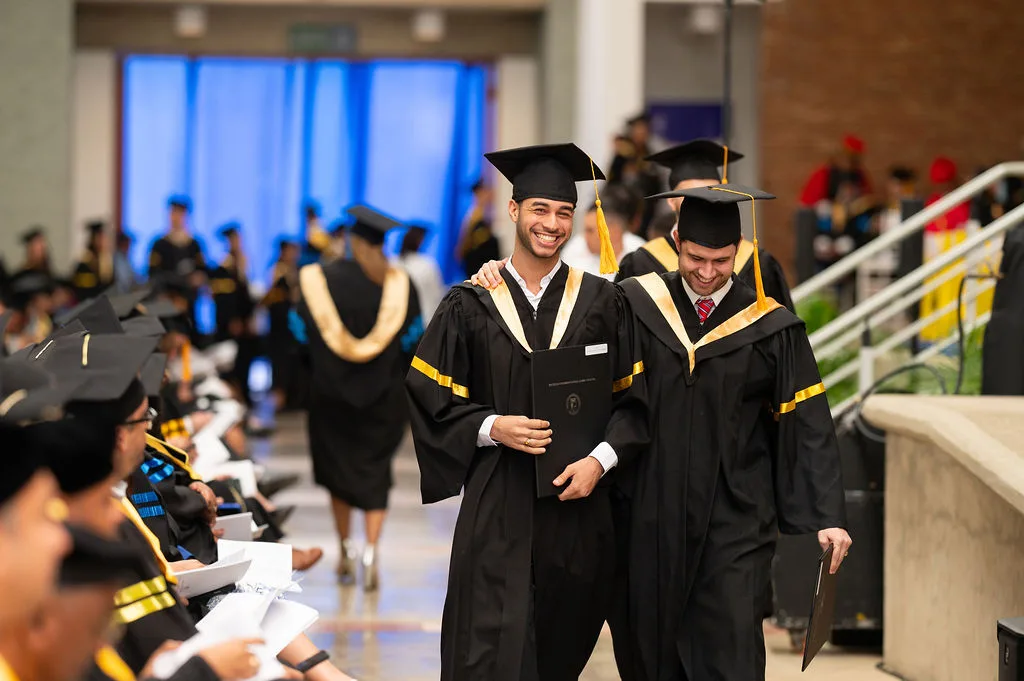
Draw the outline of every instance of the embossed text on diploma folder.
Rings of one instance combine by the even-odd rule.
[[[573,346],[533,352],[532,359],[533,418],[549,421],[553,434],[545,453],[535,457],[537,490],[538,497],[558,495],[564,487],[556,487],[553,482],[568,465],[585,457],[604,439],[604,432],[610,418],[612,399],[612,386],[610,360],[607,345]]]

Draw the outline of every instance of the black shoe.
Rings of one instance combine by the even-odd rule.
[[[278,527],[282,527],[289,517],[292,515],[296,508],[297,507],[293,505],[280,507],[275,511],[270,514],[273,521]]]
[[[259,492],[265,497],[270,498],[277,493],[295,485],[299,482],[300,478],[299,474],[286,474],[284,475],[265,475],[257,484]]]

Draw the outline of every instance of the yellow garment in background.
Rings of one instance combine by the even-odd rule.
[[[966,230],[962,227],[954,229],[931,232],[925,232],[923,260],[926,264],[966,239]],[[962,276],[954,276],[922,297],[920,304],[920,315],[922,319],[948,304],[956,301]],[[932,343],[940,341],[954,333],[957,327],[956,309],[939,317],[922,329],[920,337],[923,341]],[[942,270],[935,276],[925,281],[926,285],[944,276],[962,260]]]

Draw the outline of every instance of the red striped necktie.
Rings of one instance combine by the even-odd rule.
[[[702,298],[697,301],[695,305],[701,325],[705,322],[710,315],[715,306],[714,301],[710,298]]]

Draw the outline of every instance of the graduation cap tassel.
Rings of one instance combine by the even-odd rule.
[[[182,375],[182,380],[188,382],[192,380],[192,374],[190,358],[191,344],[187,340],[183,345],[181,349]]]
[[[597,187],[596,173],[594,169],[594,164],[592,159],[590,159],[591,168],[595,191],[595,200],[597,221],[600,243],[600,268],[599,270],[601,274],[612,274],[618,272],[618,267],[607,224],[603,210]]]
[[[728,170],[729,150],[728,145],[723,145],[723,164],[722,184],[728,184],[728,179],[727,174]]]

